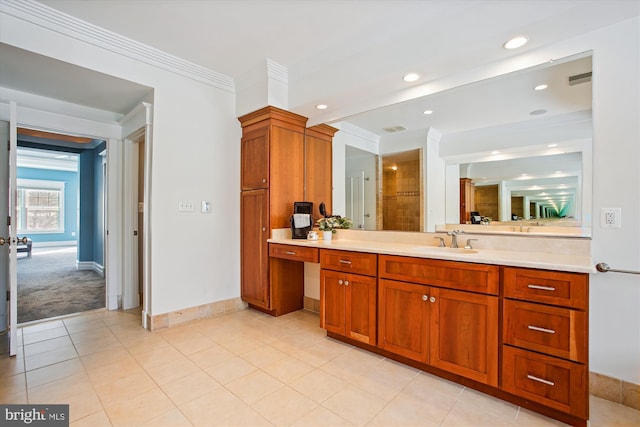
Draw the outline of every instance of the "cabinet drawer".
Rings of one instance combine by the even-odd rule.
[[[498,295],[499,291],[499,267],[490,265],[407,257],[388,255],[379,255],[379,277],[384,278],[445,287],[454,289]]]
[[[588,275],[580,273],[559,272],[518,268],[504,267],[504,291],[505,297],[544,303],[581,309],[585,309],[588,301]]]
[[[370,276],[376,276],[377,266],[377,255],[375,254],[335,250],[328,250],[322,249],[320,252],[320,263],[322,269],[326,269]]]
[[[541,305],[505,299],[503,307],[503,318],[504,322],[503,335],[504,343],[536,351],[579,362],[587,362],[586,312],[564,308]]]
[[[588,411],[588,373],[585,365],[567,361],[503,345],[502,382],[502,389],[514,394],[585,419]]]
[[[315,248],[305,247],[293,245],[273,244],[269,243],[269,256],[272,257],[287,259],[296,261],[318,263],[319,255],[319,249]]]

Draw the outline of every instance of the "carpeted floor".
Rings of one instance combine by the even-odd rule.
[[[105,307],[105,279],[95,272],[88,270],[76,270],[76,247],[46,247],[33,249],[31,258],[27,258],[25,254],[20,254],[17,261],[18,287],[17,311],[18,323],[22,323]]]

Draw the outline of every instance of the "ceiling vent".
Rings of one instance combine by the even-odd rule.
[[[591,82],[592,78],[592,72],[586,72],[588,73],[576,74],[578,75],[569,76],[568,80],[569,86],[572,86],[584,83]]]
[[[406,130],[407,129],[403,126],[401,125],[397,125],[395,126],[383,128],[383,130],[389,133],[393,133]]]

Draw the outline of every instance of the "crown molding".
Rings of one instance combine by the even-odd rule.
[[[109,51],[206,84],[235,94],[235,84],[233,78],[169,54],[149,46],[84,21],[32,0],[1,0],[0,5],[0,12],[92,45]]]
[[[268,58],[266,58],[267,75],[270,78],[285,84],[288,84],[288,68]]]

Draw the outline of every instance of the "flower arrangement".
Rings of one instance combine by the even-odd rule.
[[[346,217],[334,216],[319,218],[316,223],[318,227],[321,231],[332,231],[332,233],[335,233],[335,229],[347,229],[351,227],[352,223],[350,219]]]

